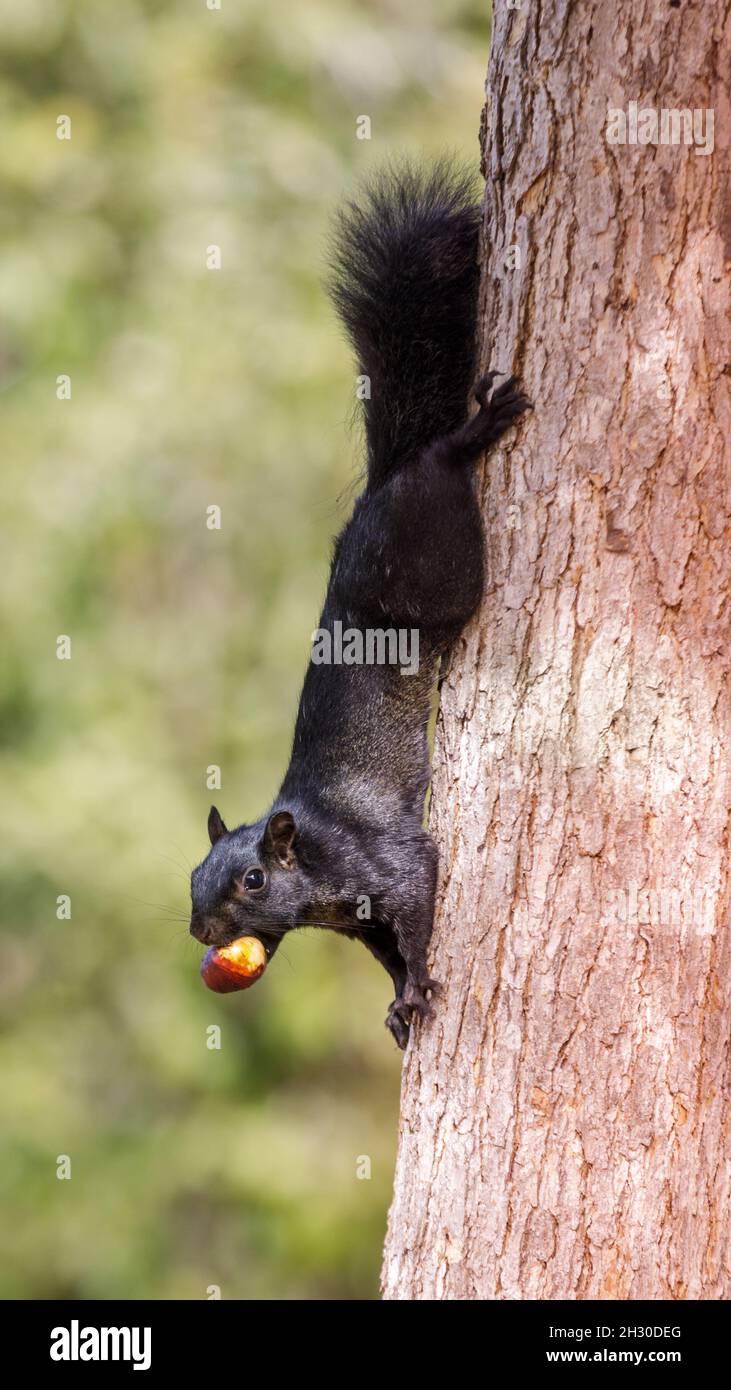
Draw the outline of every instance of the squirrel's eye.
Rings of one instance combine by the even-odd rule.
[[[243,880],[243,885],[246,891],[253,892],[260,890],[266,885],[266,875],[262,869],[258,868],[251,868],[245,874]]]

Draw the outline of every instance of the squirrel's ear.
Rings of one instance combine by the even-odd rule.
[[[293,846],[297,831],[295,820],[289,811],[279,811],[272,815],[267,824],[264,837],[264,847],[266,852],[274,856],[282,867],[290,869],[296,867],[297,859]]]
[[[227,828],[218,810],[215,806],[211,806],[208,818],[207,827],[211,845],[214,845],[223,835],[227,833]]]

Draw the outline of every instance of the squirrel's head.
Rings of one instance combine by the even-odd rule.
[[[193,872],[191,880],[192,905],[190,931],[200,942],[220,948],[243,936],[259,936],[271,958],[284,933],[297,925],[308,903],[311,892],[307,872],[298,854],[298,831],[294,816],[289,810],[277,810],[259,822],[228,831],[216,807],[212,807],[207,821],[211,848],[209,854]]]

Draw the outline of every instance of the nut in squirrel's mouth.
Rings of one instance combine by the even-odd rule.
[[[258,980],[266,968],[269,957],[263,942],[258,937],[244,936],[236,939],[226,947],[210,947],[201,962],[200,973],[205,984],[212,990],[219,993],[235,992],[248,988]]]

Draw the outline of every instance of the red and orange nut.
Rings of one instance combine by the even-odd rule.
[[[266,968],[267,960],[265,947],[259,939],[254,937],[241,937],[224,948],[209,948],[201,963],[200,972],[205,984],[213,991],[223,993],[238,991],[248,988],[258,980]]]

